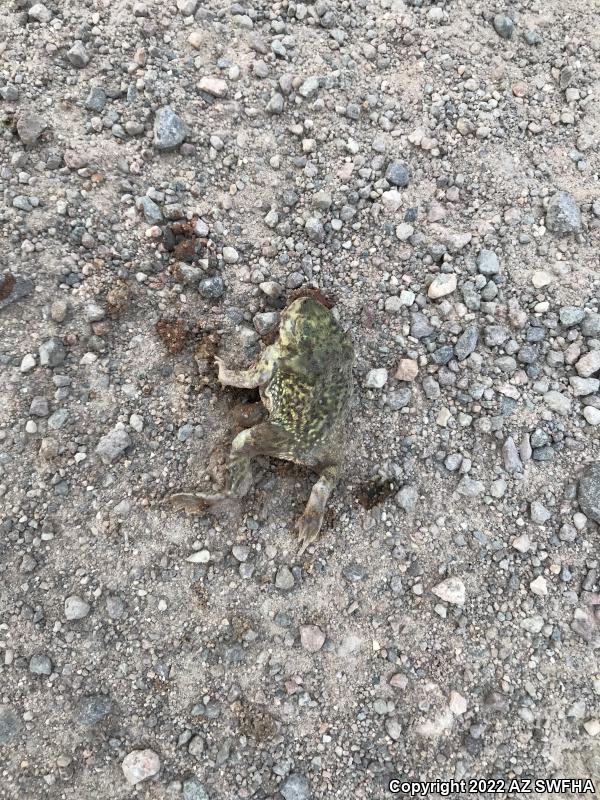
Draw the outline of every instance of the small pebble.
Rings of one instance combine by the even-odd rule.
[[[311,800],[312,794],[308,780],[304,775],[297,773],[292,773],[280,785],[279,790],[284,800]]]
[[[70,621],[82,619],[88,615],[90,611],[90,604],[75,595],[73,595],[66,598],[64,605],[64,611],[66,619]]]
[[[466,592],[464,582],[459,578],[455,577],[451,577],[432,587],[432,592],[438,597],[445,602],[456,605],[464,605],[466,598]]]
[[[96,452],[104,464],[110,464],[117,460],[126,450],[132,443],[131,438],[125,429],[119,428],[115,428],[101,438],[96,448]]]
[[[52,672],[52,661],[48,656],[41,654],[36,654],[31,657],[29,663],[29,670],[32,674],[49,676]]]
[[[494,28],[500,37],[507,40],[512,38],[514,27],[513,21],[508,17],[502,14],[495,14],[493,21]]]
[[[445,296],[455,291],[457,286],[457,276],[453,273],[442,273],[435,277],[428,289],[428,296],[432,299],[437,299]]]
[[[325,641],[326,637],[322,630],[317,625],[303,625],[300,629],[300,636],[302,647],[310,653],[315,653],[321,649]]]
[[[225,80],[219,78],[207,77],[202,77],[197,87],[202,91],[217,98],[222,98],[226,96],[228,92],[227,84]]]
[[[77,68],[80,69],[84,68],[90,61],[90,56],[85,47],[83,42],[77,39],[67,53],[67,57],[71,64]]]
[[[387,383],[388,377],[388,371],[384,368],[377,368],[369,371],[366,377],[365,385],[367,388],[380,389]]]
[[[131,751],[123,760],[122,765],[122,769],[125,777],[128,783],[133,786],[157,774],[161,767],[159,756],[153,751],[149,749]]]
[[[480,274],[487,276],[493,276],[499,274],[500,270],[499,259],[495,252],[491,250],[483,249],[479,254],[477,260],[477,267]]]
[[[582,512],[588,519],[591,519],[600,524],[600,462],[596,462],[588,465],[584,468],[579,478],[577,494],[577,498]]]
[[[294,586],[295,581],[292,573],[287,566],[281,566],[277,571],[275,579],[275,586],[282,591],[290,591]]]
[[[578,232],[581,228],[582,221],[580,210],[573,196],[568,193],[563,191],[559,191],[552,196],[549,201],[546,216],[546,226],[548,230],[561,236]]]
[[[158,109],[155,115],[154,124],[154,146],[161,151],[166,151],[174,149],[182,143],[186,137],[187,132],[184,123],[170,106],[165,106]]]
[[[530,588],[533,593],[541,597],[547,596],[548,594],[547,582],[543,576],[539,576],[530,583]]]

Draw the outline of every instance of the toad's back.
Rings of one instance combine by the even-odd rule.
[[[293,344],[282,346],[280,357],[277,361],[271,379],[262,391],[265,404],[270,411],[270,420],[278,425],[287,432],[290,445],[290,460],[310,464],[333,458],[343,436],[343,428],[352,393],[352,374],[353,348],[349,337],[333,322],[325,337],[315,337],[300,348]]]

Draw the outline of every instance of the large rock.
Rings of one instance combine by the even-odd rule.
[[[30,146],[35,144],[46,127],[46,123],[37,113],[30,111],[24,111],[18,118],[16,126],[19,137],[24,144]]]
[[[500,271],[500,266],[498,256],[493,250],[484,249],[480,251],[477,260],[477,268],[480,274],[482,274],[488,277],[498,274]]]
[[[76,716],[79,723],[87,726],[91,726],[95,725],[104,719],[110,714],[112,706],[111,699],[104,695],[90,695],[82,698],[77,705]]]
[[[199,90],[217,98],[222,98],[226,96],[228,91],[228,87],[226,81],[222,79],[207,76],[202,78],[199,83]]]
[[[66,619],[70,621],[73,621],[85,618],[89,614],[90,606],[87,602],[78,596],[72,595],[67,597],[64,604],[64,611]]]
[[[600,313],[588,312],[587,313],[581,324],[581,331],[584,336],[589,337],[600,337]]]
[[[160,769],[160,760],[158,755],[153,751],[148,748],[143,750],[135,750],[129,753],[124,759],[122,763],[122,769],[126,779],[130,785],[135,785],[158,773]]]
[[[148,196],[142,196],[137,198],[136,202],[136,206],[143,214],[145,219],[149,224],[154,225],[161,223],[163,220],[163,215],[159,206]]]
[[[29,18],[41,23],[45,23],[49,22],[52,18],[53,14],[42,2],[36,3],[30,7],[27,13]]]
[[[512,38],[514,27],[514,22],[508,16],[501,14],[496,14],[493,19],[493,25],[495,30],[500,37],[508,40]]]
[[[560,235],[564,235],[577,232],[581,229],[581,213],[579,208],[572,195],[561,191],[553,195],[549,202],[546,215],[546,228],[552,232]]]
[[[32,674],[43,675],[50,675],[52,672],[52,663],[51,658],[43,654],[35,654],[31,656],[29,663],[29,670]]]
[[[435,277],[428,288],[428,297],[432,299],[437,299],[452,293],[456,290],[457,282],[457,276],[453,273],[441,273]]]
[[[399,162],[393,162],[388,165],[385,176],[385,177],[389,184],[398,187],[406,187],[410,180],[410,173],[407,167],[403,164]]]
[[[185,125],[178,115],[176,114],[170,106],[164,106],[156,111],[154,123],[154,146],[159,150],[170,150],[175,148],[183,142],[187,133]]]
[[[208,300],[218,299],[225,293],[225,285],[223,280],[220,276],[216,275],[211,277],[201,280],[198,287],[200,295]]]
[[[107,96],[105,90],[100,86],[92,86],[85,101],[84,105],[87,110],[99,113],[104,109],[107,101]]]
[[[575,368],[579,376],[587,379],[600,370],[600,350],[593,350],[581,357],[576,363]]]
[[[67,58],[73,66],[79,69],[83,69],[90,62],[90,56],[81,40],[76,40],[73,45],[67,53]]]
[[[305,224],[305,230],[309,239],[314,242],[319,243],[324,241],[325,237],[325,230],[323,225],[319,219],[315,217],[310,217]]]
[[[466,598],[465,586],[462,580],[456,577],[451,577],[446,579],[432,588],[432,592],[439,598],[448,603],[458,605],[464,605]]]
[[[321,649],[325,641],[326,636],[322,630],[316,625],[304,625],[300,627],[300,635],[302,647],[310,653],[315,653]]]
[[[101,438],[96,448],[96,452],[100,457],[104,464],[109,464],[113,462],[122,455],[125,450],[131,445],[132,441],[127,431],[120,428],[114,428]]]
[[[298,92],[301,96],[305,98],[309,98],[315,95],[319,88],[319,78],[316,76],[311,76],[306,78],[299,88]]]
[[[203,784],[195,777],[192,777],[183,782],[183,800],[209,800],[209,796]]]
[[[368,388],[381,389],[387,383],[388,377],[388,371],[384,368],[380,368],[376,369],[371,369],[366,376],[365,386]]]
[[[479,337],[479,333],[477,325],[473,324],[468,326],[457,340],[454,349],[455,354],[458,360],[461,361],[468,357],[476,349]]]
[[[556,413],[565,416],[569,414],[571,410],[571,399],[567,396],[556,390],[551,390],[544,395],[544,401],[549,408]]]
[[[512,437],[508,437],[505,441],[502,450],[505,470],[510,473],[523,472],[523,467],[517,447]]]
[[[177,0],[177,7],[180,12],[184,17],[188,17],[193,16],[196,10],[197,6],[197,0]]]
[[[587,517],[600,524],[600,462],[596,462],[586,467],[583,471],[579,479],[578,490],[578,499],[581,510]]]
[[[53,368],[59,365],[65,360],[66,352],[63,344],[61,340],[55,337],[53,337],[40,345],[39,350],[40,364],[43,366],[47,366]]]
[[[280,792],[286,800],[310,800],[312,795],[309,783],[306,777],[298,773],[292,773],[284,780],[280,787]]]

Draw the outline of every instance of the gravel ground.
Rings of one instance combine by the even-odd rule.
[[[600,786],[600,184],[600,17],[584,0],[529,2],[319,0],[315,3],[199,0],[3,0],[0,39],[0,268],[0,797],[15,800],[170,798],[189,800],[386,798],[390,778],[590,777]],[[352,412],[352,446],[319,543],[298,559],[293,524],[307,498],[313,476],[294,465],[258,458],[255,487],[238,507],[219,515],[188,519],[160,504],[172,490],[217,486],[242,403],[257,399],[252,392],[220,388],[212,359],[217,352],[230,365],[249,365],[269,338],[292,291],[309,286],[330,297],[355,342],[357,391]]]

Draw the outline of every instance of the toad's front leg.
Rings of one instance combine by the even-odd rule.
[[[245,370],[236,370],[230,369],[226,366],[220,357],[215,357],[215,362],[218,367],[218,380],[224,386],[231,386],[239,388],[255,388],[268,382],[272,376],[276,353],[274,346],[270,346],[264,350],[256,364]]]

